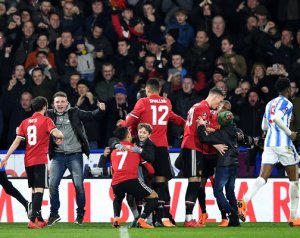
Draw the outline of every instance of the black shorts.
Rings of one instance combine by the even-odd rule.
[[[186,178],[195,177],[201,177],[202,166],[201,165],[201,153],[195,150],[184,148],[183,148],[181,152],[182,152],[182,158],[184,162],[184,175]]]
[[[122,200],[125,196],[125,194],[130,194],[136,198],[138,200],[140,200],[146,197],[147,197],[152,193],[152,189],[145,185],[144,181],[140,179],[131,179],[112,186],[113,191],[115,196],[121,198]]]
[[[171,163],[168,150],[167,147],[156,147],[155,152],[155,159],[153,163],[152,163],[155,170],[155,176],[163,176],[169,179],[170,179],[173,177],[174,173]]]
[[[27,167],[25,167],[26,172],[28,179],[28,184],[29,188],[49,188],[48,175],[48,165],[46,164],[38,164],[40,165],[35,165]]]
[[[209,177],[214,175],[215,174],[215,170],[217,162],[217,155],[208,155],[202,154],[201,157],[202,174],[201,177],[204,178],[208,179]]]

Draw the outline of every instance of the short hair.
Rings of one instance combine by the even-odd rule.
[[[38,112],[42,111],[45,106],[48,107],[48,102],[46,98],[41,96],[38,96],[34,98],[31,103],[31,106],[34,112]]]
[[[229,107],[230,109],[226,109],[229,110],[229,112],[232,106],[230,101],[226,100],[223,100],[221,103],[223,104],[223,108],[226,104],[227,108]]]
[[[222,39],[222,41],[225,40],[227,40],[229,44],[234,45],[234,41],[233,38],[227,35],[228,36],[224,36]]]
[[[150,134],[151,134],[153,129],[151,125],[147,123],[139,123],[137,127],[138,130],[142,129],[140,128],[145,128],[146,131]]]
[[[122,141],[123,139],[124,141],[129,133],[129,131],[128,127],[124,126],[120,126],[122,127],[117,127],[114,131],[113,133],[118,139]]]
[[[73,71],[71,74],[70,72],[69,79],[73,76],[76,75],[74,76],[79,76],[79,78],[81,78],[81,74],[77,71]]]
[[[126,38],[119,38],[117,42],[117,43],[122,42],[124,42],[128,45],[126,46],[130,45],[130,41]]]
[[[180,9],[176,10],[175,15],[182,14],[183,14],[187,16],[188,16],[188,11],[187,10],[183,8],[178,8]]]
[[[67,94],[66,93],[62,91],[60,91],[56,92],[53,96],[53,100],[54,99],[57,97],[63,97],[67,98]]]
[[[224,97],[225,97],[225,95],[223,91],[222,89],[221,91],[221,89],[217,87],[212,87],[214,88],[210,89],[209,94],[213,94],[218,95]]]
[[[282,93],[283,92],[289,88],[291,87],[290,84],[290,80],[287,78],[279,78],[275,84],[275,89],[276,89],[278,93]]]
[[[44,72],[42,68],[38,67],[34,68],[31,72],[31,76],[33,76],[34,73],[38,71],[39,71],[43,74],[41,75],[44,75]]]
[[[159,92],[159,83],[158,79],[154,78],[150,79],[146,82],[146,87],[149,87],[153,90],[151,91],[158,92]]]

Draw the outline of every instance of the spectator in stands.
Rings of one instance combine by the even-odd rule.
[[[128,85],[133,81],[134,75],[135,75],[137,71],[136,66],[136,61],[135,63],[136,58],[130,53],[131,44],[127,39],[123,38],[118,40],[118,50],[114,57],[113,62],[116,69],[116,73],[118,80],[123,82],[127,85]]]
[[[47,54],[47,58],[50,63],[52,66],[52,67],[56,68],[54,54],[50,49],[49,46],[49,42],[48,35],[44,32],[45,33],[41,33],[38,35],[36,43],[37,45],[36,49],[32,52],[28,54],[28,55],[25,62],[25,70],[28,70],[37,64],[37,53],[41,51],[43,51]]]
[[[193,43],[195,35],[193,27],[188,23],[186,21],[188,17],[188,12],[184,9],[178,9],[175,13],[176,19],[168,24],[167,27],[168,30],[173,29],[178,29],[179,31],[177,42],[186,48],[187,48]]]
[[[56,39],[60,36],[62,31],[61,28],[60,21],[60,17],[58,13],[54,12],[52,12],[49,17],[49,24],[47,30],[47,32],[49,36],[49,45],[50,45],[52,50],[54,50],[56,45]]]
[[[154,2],[150,1],[146,0],[148,1],[144,1],[143,6],[143,14],[144,30],[145,38],[150,40],[152,36],[155,36],[157,39],[162,40],[163,36],[162,35],[161,27],[163,26],[163,22],[159,14],[157,14],[157,10],[155,7]]]
[[[91,6],[92,10],[92,14],[86,17],[85,22],[85,32],[88,33],[90,32],[93,27],[96,23],[103,24],[107,23],[108,21],[108,15],[107,17],[104,11],[103,1],[101,0],[92,0]]]
[[[66,64],[68,57],[70,53],[74,53],[76,52],[76,48],[73,44],[74,39],[73,38],[72,33],[69,31],[64,31],[61,33],[61,37],[60,37],[56,39],[55,58],[55,62],[57,66],[58,73],[61,74],[65,74],[66,72]]]
[[[114,86],[118,81],[116,77],[115,76],[115,70],[113,64],[108,62],[109,63],[104,63],[102,66],[102,75],[103,79],[100,81],[96,83],[95,90],[97,97],[102,101],[106,101],[110,98],[114,96]]]
[[[185,63],[190,74],[195,75],[199,72],[201,72],[205,77],[204,79],[207,81],[211,74],[214,66],[215,56],[215,52],[213,48],[211,47],[208,36],[206,31],[202,30],[198,30],[196,34],[195,41],[194,45],[189,48],[186,53],[185,58]]]
[[[9,122],[9,128],[7,140],[9,145],[10,144],[12,143],[16,136],[16,130],[17,128],[23,120],[31,116],[32,116],[33,112],[31,106],[32,94],[28,91],[23,91],[20,98],[19,99],[19,104],[13,108],[11,114]],[[26,148],[25,143],[21,143],[18,149],[23,150]]]
[[[102,66],[103,63],[113,56],[113,51],[112,46],[110,42],[106,37],[103,32],[105,24],[98,21],[92,26],[91,31],[88,31],[87,38],[87,42],[95,47],[94,52],[95,73],[95,78],[96,78],[101,70]]]
[[[215,49],[216,55],[216,56],[220,56],[222,54],[221,45],[221,41],[226,34],[225,27],[225,22],[224,18],[220,15],[216,15],[218,16],[214,16],[212,22],[212,27],[211,32],[209,36],[210,42],[213,49]]]
[[[237,117],[236,118],[238,128],[239,128],[246,134],[253,137],[259,137],[263,134],[262,133],[261,125],[265,109],[264,108],[264,104],[261,103],[258,92],[254,90],[249,90],[246,97],[247,99],[246,103],[235,109]],[[249,154],[248,160],[249,158],[249,164],[253,166],[255,165],[256,157],[257,152],[258,152],[257,148],[254,149],[249,151],[248,156]]]
[[[10,77],[10,79],[7,85],[6,84],[2,94],[1,103],[1,108],[5,110],[3,111],[4,115],[4,118],[10,118],[10,114],[14,107],[15,108],[18,104],[19,106],[19,100],[21,95],[23,91],[25,91],[29,90],[30,84],[30,80],[27,76],[23,65],[16,65],[13,72]]]
[[[127,91],[123,83],[116,83],[114,87],[114,97],[112,97],[107,101],[106,106],[107,106],[106,115],[105,125],[106,129],[106,141],[113,136],[113,132],[116,127],[118,121],[121,120],[125,120],[127,115],[131,110],[133,108],[129,108],[129,106],[127,102]]]
[[[168,63],[170,64],[171,59],[170,59],[172,54],[175,53],[183,53],[184,51],[184,47],[179,43],[177,41],[179,34],[179,30],[176,28],[172,29],[169,29],[166,34],[165,37],[165,43],[162,47],[164,52],[167,56]]]
[[[53,74],[51,79],[44,74],[44,72],[42,68],[38,67],[33,69],[31,73],[32,79],[32,83],[30,87],[32,91],[33,97],[40,96],[46,97],[49,102],[52,102],[52,97],[56,90],[58,81],[57,75]]]
[[[94,80],[95,65],[94,62],[94,46],[84,41],[84,39],[83,39],[76,41],[77,55],[77,70],[81,75],[81,79],[83,79],[93,84]]]
[[[187,113],[188,111],[195,103],[200,102],[201,98],[198,93],[194,90],[194,83],[193,79],[189,74],[182,79],[182,87],[181,89],[170,94],[168,96],[172,104],[172,108],[174,112],[175,113],[185,119],[187,118]],[[171,124],[171,135],[172,141],[170,141],[173,146],[173,147],[178,148],[180,147],[180,138],[183,134],[183,128],[177,126],[172,123]]]
[[[228,87],[229,91],[230,90],[234,89],[237,85],[240,79],[241,78],[246,76],[247,71],[247,67],[246,62],[243,56],[236,54],[233,50],[234,45],[233,40],[229,37],[225,37],[222,39],[221,46],[223,54],[222,56],[218,58],[217,63],[217,64],[221,64],[224,68],[224,69],[227,74],[226,83]]]
[[[243,81],[241,82],[240,82],[238,87],[234,90],[234,94],[230,97],[230,101],[232,106],[232,112],[236,113],[235,112],[235,108],[237,110],[245,104],[247,100],[247,94],[251,87],[251,85],[249,81]]]
[[[34,28],[33,22],[29,21],[27,22],[25,22],[22,28],[22,33],[24,34],[19,36],[15,39],[14,44],[14,48],[16,48],[15,59],[16,64],[24,64],[29,53],[33,51],[34,47],[34,44],[37,38],[36,34],[34,34],[35,29]]]
[[[52,4],[50,0],[42,0],[39,5],[37,10],[33,17],[34,19],[35,26],[40,29],[47,29],[49,26],[49,18],[52,8]]]
[[[61,26],[64,32],[66,30],[71,32],[73,37],[76,39],[82,35],[83,31],[82,27],[83,25],[82,19],[82,15],[78,6],[73,2],[65,2],[65,4],[63,6],[63,13],[61,17]]]
[[[89,82],[86,81],[81,79],[77,84],[76,90],[78,94],[77,99],[76,106],[80,109],[86,111],[92,111],[96,109],[97,109],[97,104],[98,100],[97,99],[91,91],[91,87]],[[89,143],[90,149],[97,149],[98,145],[97,141],[99,140],[99,121],[93,120],[89,121],[84,121],[83,123]]]
[[[78,96],[77,89],[77,83],[80,81],[81,77],[80,73],[75,71],[69,75],[69,84],[64,87],[63,90],[67,95],[69,103],[73,108],[76,104]]]
[[[175,16],[175,14],[179,7],[180,8],[188,10],[186,11],[191,11],[193,7],[193,1],[191,0],[178,0],[175,2],[171,0],[163,0],[161,4],[161,11],[165,13],[165,24],[167,25]]]

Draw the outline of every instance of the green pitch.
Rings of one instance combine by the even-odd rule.
[[[222,228],[218,227],[216,223],[208,223],[205,228],[183,228],[179,223],[177,228],[157,228],[149,230],[132,228],[134,229],[127,229],[128,233],[122,234],[120,230],[111,228],[111,225],[107,223],[86,223],[81,226],[69,223],[59,223],[53,226],[37,230],[28,230],[25,223],[0,223],[0,238],[46,238],[50,237],[57,238],[132,238],[282,238],[300,238],[300,227],[290,227],[285,223],[245,223],[240,227],[236,227]]]

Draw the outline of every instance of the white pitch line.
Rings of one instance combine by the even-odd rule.
[[[128,228],[126,227],[121,227],[119,228],[120,234],[120,238],[130,238],[128,231]]]

